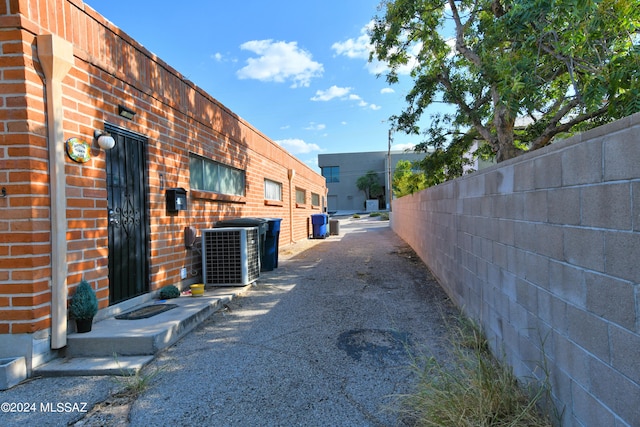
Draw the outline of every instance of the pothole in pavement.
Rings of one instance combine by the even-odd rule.
[[[338,338],[337,343],[337,347],[345,352],[349,356],[356,361],[360,361],[364,355],[371,356],[374,360],[383,361],[390,358],[396,359],[407,355],[407,347],[411,345],[409,334],[390,330],[376,329],[356,329],[341,333]]]

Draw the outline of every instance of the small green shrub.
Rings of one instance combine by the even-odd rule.
[[[168,299],[177,298],[180,296],[180,292],[178,288],[176,286],[172,285],[167,285],[160,289],[159,294],[160,299]]]
[[[382,213],[380,212],[372,212],[368,215],[371,217],[378,217],[382,215]]]
[[[361,217],[360,215],[356,213],[355,215],[354,213],[352,217],[356,219],[360,218]]]
[[[69,309],[71,316],[75,319],[90,319],[94,317],[98,310],[98,303],[96,295],[94,291],[87,281],[83,279],[77,287],[70,304]]]
[[[385,220],[388,221],[389,219],[389,214],[386,212],[382,213],[381,212],[380,218],[381,220]]]

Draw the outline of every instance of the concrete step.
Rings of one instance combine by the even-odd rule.
[[[35,375],[48,376],[99,375],[133,375],[153,359],[154,355],[173,344],[204,321],[215,312],[221,309],[235,297],[248,291],[249,287],[209,288],[202,297],[185,296],[165,301],[153,301],[142,305],[161,304],[177,304],[175,308],[145,319],[131,320],[122,320],[111,317],[94,323],[91,331],[87,333],[75,333],[68,335],[64,358],[59,358],[38,367],[34,370]]]
[[[52,361],[37,368],[34,373],[35,376],[53,377],[62,376],[132,376],[138,373],[142,368],[153,360],[155,356],[123,356],[119,357],[90,357],[60,358]]]
[[[95,323],[91,331],[87,333],[79,333],[70,334],[67,339],[66,357],[111,357],[115,354],[122,356],[153,355],[171,345],[185,335],[219,309],[244,287],[233,290],[226,290],[227,294],[220,295],[221,290],[207,291],[203,297],[195,297],[183,296],[179,298],[168,300],[163,303],[179,305],[178,307],[145,319],[133,320],[119,320],[114,317]]]

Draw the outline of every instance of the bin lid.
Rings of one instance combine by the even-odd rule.
[[[266,218],[260,218],[247,217],[243,218],[228,219],[222,220],[216,222],[215,227],[258,227],[261,233],[265,232],[267,229],[269,224]]]
[[[317,225],[325,224],[328,223],[328,215],[324,214],[312,214],[311,216],[311,220],[312,224]]]
[[[282,218],[262,218],[268,222],[268,231],[271,232],[276,232],[280,231],[280,224],[282,220]]]

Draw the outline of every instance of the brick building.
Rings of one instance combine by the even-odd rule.
[[[280,247],[309,236],[309,215],[324,211],[326,194],[325,179],[211,97],[80,0],[4,0],[0,2],[0,308],[0,357],[26,356],[28,370],[57,356],[57,350],[65,347],[67,334],[73,330],[67,314],[68,299],[83,277],[96,289],[101,310],[170,284],[183,286],[199,281],[198,254],[184,246],[184,227],[209,228],[219,219],[247,216],[281,218]],[[168,210],[167,190],[186,190],[186,210]],[[108,150],[97,145],[101,131],[113,136],[116,146]],[[188,279],[181,279],[180,270],[188,267]],[[122,286],[123,277],[133,277],[133,282]]]

